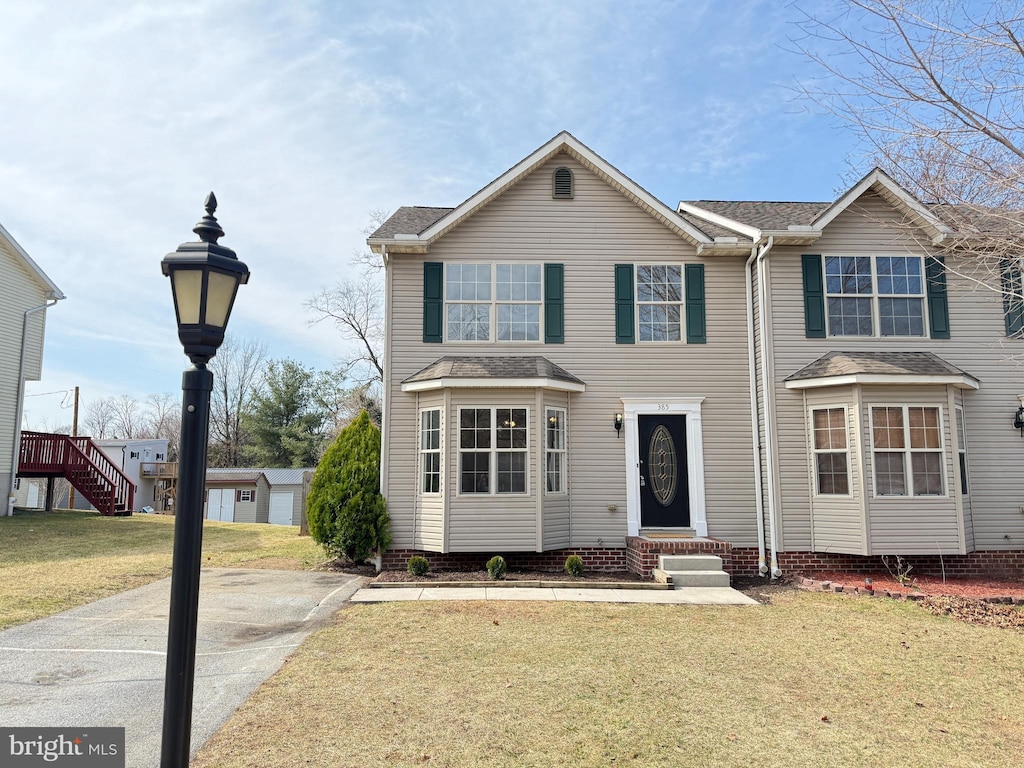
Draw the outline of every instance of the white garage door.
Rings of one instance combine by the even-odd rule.
[[[293,499],[293,492],[271,492],[270,497],[269,521],[271,524],[284,525],[292,525]]]
[[[234,489],[210,489],[208,492],[208,507],[207,518],[211,520],[224,521],[233,522],[235,493]]]

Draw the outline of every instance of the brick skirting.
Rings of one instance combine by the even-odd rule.
[[[405,570],[410,556],[421,555],[427,558],[432,570],[484,570],[487,560],[495,554],[501,554],[512,569],[563,572],[566,557],[575,553],[583,559],[585,569],[593,571],[629,571],[650,579],[659,555],[680,554],[715,554],[723,559],[723,570],[735,576],[758,576],[758,551],[756,547],[734,547],[728,542],[711,538],[680,540],[627,537],[626,548],[572,548],[539,553],[531,552],[440,553],[406,549],[387,550],[383,559],[383,568],[390,570]],[[982,551],[961,555],[937,556],[904,556],[913,565],[915,575],[942,576],[944,566],[946,577],[1024,578],[1024,550],[1012,551]],[[875,572],[884,568],[880,556],[861,556],[835,553],[783,552],[778,555],[779,565],[786,577],[817,570],[859,573]]]
[[[468,571],[485,570],[487,561],[496,554],[503,555],[510,569],[563,572],[567,556],[577,554],[584,560],[584,569],[594,571],[627,571],[627,550],[614,548],[573,548],[545,552],[510,552],[494,551],[482,553],[442,553],[405,549],[386,550],[383,559],[383,568],[389,570],[405,570],[410,557],[417,555],[426,557],[432,570],[463,570]]]
[[[964,555],[946,555],[941,558],[936,555],[905,555],[904,559],[913,566],[914,574],[930,576],[965,577],[1024,578],[1024,550],[1010,551],[978,551]],[[822,570],[858,573],[876,572],[884,567],[880,556],[862,556],[834,553],[796,552],[779,553],[779,566],[789,575],[809,571]]]

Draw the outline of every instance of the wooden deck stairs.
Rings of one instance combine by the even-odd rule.
[[[63,477],[104,516],[131,515],[134,504],[134,483],[99,448],[90,437],[73,437],[68,435],[22,431],[21,437],[18,472],[19,477]]]

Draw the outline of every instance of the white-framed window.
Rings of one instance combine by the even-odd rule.
[[[254,491],[250,489],[251,490],[238,490],[238,502],[252,502],[254,499]]]
[[[14,481],[14,490],[20,490],[21,486],[21,479],[20,477],[16,477]]]
[[[969,480],[967,456],[967,448],[964,409],[958,406],[955,409],[956,426],[957,430],[960,475],[961,493],[965,496],[969,495]]]
[[[945,496],[943,476],[943,448],[941,418],[941,409],[936,406],[897,406],[871,406],[871,432],[876,496]]]
[[[447,341],[540,341],[543,294],[543,269],[541,263],[485,263],[473,264],[445,263],[445,316]]]
[[[486,407],[484,408],[459,408],[459,492],[463,494],[527,494],[528,434],[528,408]]]
[[[829,336],[904,337],[921,337],[926,335],[925,298],[925,279],[923,257],[903,255],[883,256],[837,256],[824,256],[824,268],[828,331]]]
[[[566,494],[566,410],[562,408],[549,408],[545,409],[545,492],[551,495]]]
[[[130,459],[135,459],[139,458],[139,452],[135,451],[130,451]]]
[[[420,411],[420,432],[419,455],[420,476],[419,489],[421,494],[436,494],[440,492],[441,470],[441,410],[436,408]]]
[[[635,268],[635,281],[637,316],[638,342],[656,341],[680,341],[683,337],[682,321],[683,315],[683,280],[681,264],[637,264]]]
[[[812,409],[811,415],[816,495],[837,495],[848,496],[850,492],[849,471],[849,449],[847,411],[844,406]]]

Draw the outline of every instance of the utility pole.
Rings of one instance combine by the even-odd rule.
[[[79,402],[79,387],[75,385],[74,392],[74,406],[73,415],[72,436],[77,438],[78,432]],[[75,500],[74,496],[75,492],[74,486],[70,484],[69,495],[69,508],[74,509]]]

